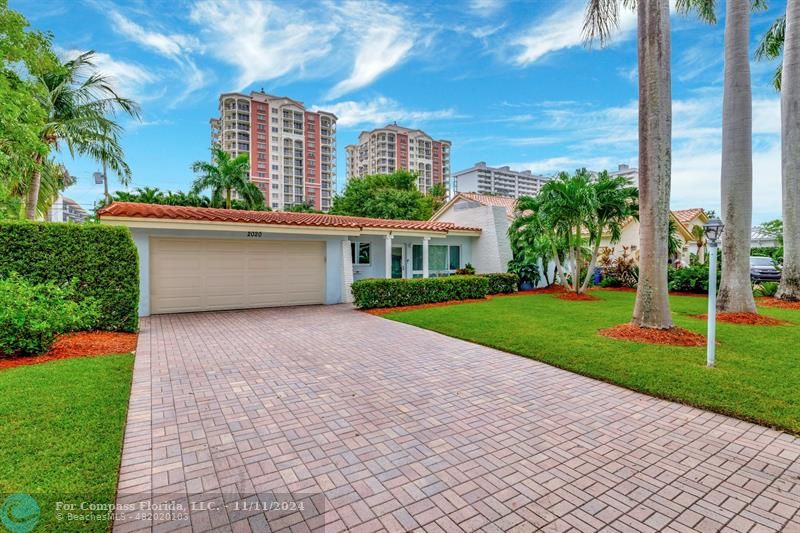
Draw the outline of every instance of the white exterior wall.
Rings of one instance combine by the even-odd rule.
[[[489,273],[506,272],[508,263],[512,257],[510,242],[507,234],[510,223],[506,209],[500,206],[487,206],[466,200],[460,200],[439,216],[436,220],[451,222],[461,226],[482,228],[481,236],[474,243],[472,250],[472,264],[478,273]]]
[[[364,235],[350,238],[349,242],[370,243],[370,265],[353,265],[353,280],[358,280],[372,278],[385,278],[386,272],[385,237],[381,235]],[[449,236],[447,237],[430,237],[429,246],[442,245],[456,245],[461,247],[461,262],[460,267],[464,267],[467,262],[474,265],[473,256],[474,247],[479,238],[473,237]],[[412,245],[422,245],[422,237],[407,237],[395,236],[392,240],[391,247],[404,247],[404,278],[412,278]]]

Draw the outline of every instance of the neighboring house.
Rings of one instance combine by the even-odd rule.
[[[757,226],[752,228],[751,237],[751,248],[756,248],[761,247],[772,248],[780,246],[780,242],[774,234],[766,233],[761,227]]]
[[[519,172],[511,170],[509,166],[497,167],[492,167],[481,161],[476,163],[473,167],[454,173],[454,192],[475,192],[481,194],[496,195],[517,198],[521,196],[533,196],[539,193],[542,186],[551,178],[545,176],[535,175],[529,170]]]
[[[508,262],[513,258],[507,230],[514,218],[516,200],[510,197],[486,195],[477,193],[459,192],[429,219],[436,222],[447,222],[470,227],[479,227],[483,230],[481,237],[472,248],[472,264],[478,273],[499,272],[506,272]]]
[[[671,219],[675,222],[678,229],[678,236],[681,243],[681,253],[679,259],[684,264],[689,264],[690,254],[698,254],[698,244],[691,231],[694,226],[702,226],[708,219],[702,207],[683,210],[676,210],[671,212]],[[610,235],[605,235],[601,241],[601,248],[608,247],[615,251],[610,256],[615,258],[621,255],[625,246],[638,260],[639,254],[639,221],[632,218],[622,227],[620,239],[615,243],[610,243]]]
[[[91,215],[75,201],[60,194],[57,199],[53,204],[48,211],[46,220],[52,222],[69,222],[82,223]]]
[[[138,250],[140,270],[140,316],[167,313],[313,304],[333,304],[351,301],[350,284],[354,279],[431,277],[451,274],[473,260],[474,250],[482,250],[484,234],[478,226],[441,221],[388,220],[307,213],[260,212],[116,202],[98,211],[100,224],[129,226]]]
[[[408,170],[416,173],[418,177],[418,189],[424,193],[430,191],[433,185],[443,184],[449,193],[451,189],[450,160],[451,142],[443,139],[437,140],[421,130],[402,127],[395,123],[368,131],[362,131],[359,135],[357,144],[346,145],[346,175],[348,180],[375,174],[389,174],[399,170]]]

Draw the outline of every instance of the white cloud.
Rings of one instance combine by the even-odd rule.
[[[160,94],[151,91],[152,85],[161,80],[157,75],[136,64],[115,59],[107,53],[95,52],[92,60],[98,73],[108,77],[112,85],[120,95],[140,102],[157,98]],[[67,59],[73,59],[85,51],[73,49],[67,50],[57,49],[58,54]]]
[[[411,110],[405,109],[392,99],[382,96],[367,101],[345,101],[323,106],[324,110],[334,113],[338,118],[337,125],[341,127],[372,126],[384,125],[395,121],[402,122],[406,125],[413,125],[436,120],[458,118],[459,116],[454,109],[428,110]]]
[[[478,16],[487,17],[494,15],[504,7],[506,3],[506,0],[470,0],[468,4],[470,11]]]
[[[198,68],[190,54],[199,48],[199,42],[194,36],[176,33],[169,34],[147,29],[126,17],[118,11],[112,9],[108,12],[113,24],[114,29],[131,41],[143,47],[169,59],[176,63],[180,69],[172,77],[180,79],[181,89],[173,103],[182,101],[194,92],[205,86],[209,76]]]
[[[347,78],[339,82],[328,92],[327,97],[333,99],[370,84],[383,74],[402,62],[413,48],[416,36],[413,26],[400,14],[397,6],[390,7],[379,2],[368,2],[352,0],[344,3],[341,7],[341,19],[347,26],[347,35],[356,35],[355,46],[355,56],[351,73]]]
[[[582,31],[584,22],[585,2],[573,0],[551,14],[536,21],[521,34],[517,35],[511,40],[510,45],[514,52],[511,59],[513,63],[519,66],[527,66],[540,60],[550,53],[583,45],[584,41]],[[619,41],[632,36],[636,26],[636,14],[629,9],[621,9],[619,16],[619,27],[616,35],[612,40]]]
[[[117,11],[111,9],[109,16],[114,24],[114,29],[133,41],[162,55],[170,57],[177,57],[186,52],[198,46],[198,41],[194,37],[181,34],[166,34],[154,31],[147,30],[138,24],[127,18]]]
[[[201,26],[208,52],[222,62],[235,66],[239,72],[236,88],[241,89],[257,81],[271,80],[292,74],[301,77],[305,75],[310,64],[328,57],[333,50],[332,41],[339,30],[330,22],[312,20],[306,12],[287,5],[278,5],[268,2],[249,0],[199,0],[191,10],[191,20]]]

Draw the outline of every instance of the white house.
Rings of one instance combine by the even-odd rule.
[[[101,224],[130,227],[139,254],[140,296],[139,314],[145,316],[152,314],[313,304],[333,304],[351,301],[349,286],[353,280],[371,277],[388,278],[409,278],[447,275],[473,261],[474,249],[482,250],[483,233],[480,227],[441,221],[388,220],[305,213],[263,212],[115,202],[97,212]]]
[[[671,219],[675,222],[678,229],[678,236],[681,243],[681,253],[679,258],[682,263],[689,264],[690,254],[698,254],[698,243],[692,232],[692,227],[701,226],[709,219],[702,208],[691,208],[693,209],[677,210],[671,211]],[[605,235],[601,241],[601,249],[606,247],[614,249],[611,257],[619,257],[626,247],[632,255],[638,259],[639,233],[639,221],[632,218],[622,228],[620,239],[612,244],[610,240],[610,235]]]
[[[431,217],[430,221],[447,222],[472,227],[481,227],[483,236],[473,246],[471,262],[478,272],[506,272],[508,263],[513,257],[507,233],[514,216],[516,200],[510,197],[487,195],[477,193],[459,192]]]

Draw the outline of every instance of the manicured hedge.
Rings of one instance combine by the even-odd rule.
[[[99,316],[92,329],[136,331],[138,327],[139,272],[137,251],[128,228],[92,224],[10,222],[2,222],[0,226],[0,277],[6,277],[15,272],[33,284],[53,283],[64,284],[76,279],[79,298],[91,298],[97,301]]]
[[[518,288],[520,280],[518,275],[514,273],[490,273],[488,274],[482,274],[479,276],[487,278],[489,283],[488,288],[488,294],[503,294],[516,292]]]
[[[355,281],[351,288],[355,305],[360,308],[377,308],[416,305],[454,300],[476,299],[485,298],[488,292],[489,284],[489,279],[481,276],[450,276],[446,277],[421,279],[368,279]]]

